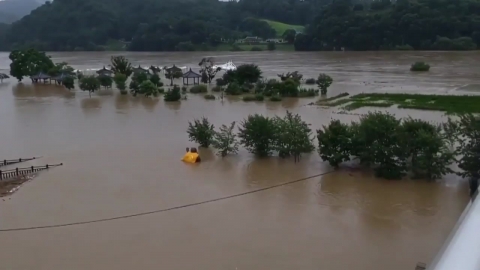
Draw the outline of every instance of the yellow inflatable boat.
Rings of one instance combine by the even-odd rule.
[[[188,149],[187,147],[187,151],[182,159],[182,161],[189,163],[196,163],[201,161],[201,160],[196,148],[194,148]]]

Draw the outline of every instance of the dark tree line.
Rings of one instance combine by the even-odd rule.
[[[45,51],[100,50],[120,47],[135,51],[164,51],[208,49],[226,41],[232,41],[248,36],[259,36],[263,38],[270,38],[277,35],[270,25],[261,19],[268,19],[286,23],[307,26],[306,31],[287,38],[291,43],[294,39],[295,49],[300,51],[341,49],[352,50],[388,50],[393,49],[450,50],[473,50],[480,44],[480,0],[376,0],[372,1],[350,0],[244,0],[227,2],[215,0],[101,0],[56,0],[43,5],[10,26],[0,25],[0,49],[7,50],[30,47]]]
[[[347,50],[384,50],[395,49],[444,50],[475,50],[480,43],[480,0],[401,0],[394,1],[384,0],[377,0],[368,5],[356,3],[349,0],[336,0],[321,11],[308,28],[307,33],[297,36],[295,43],[296,50],[328,50],[345,48]]]
[[[101,50],[108,45],[126,46],[128,50],[141,51],[163,51],[188,50],[197,45],[215,46],[222,40],[235,40],[250,35],[268,38],[275,36],[275,31],[260,19],[269,19],[302,25],[308,22],[307,18],[313,18],[316,2],[294,0],[272,1],[243,0],[227,2],[215,0],[104,0],[100,1],[94,0],[56,0],[47,3],[36,9],[29,15],[12,24],[4,35],[4,42],[0,37],[0,46],[4,49],[16,49],[26,47],[32,47],[44,51]],[[0,26],[0,36],[2,31]]]

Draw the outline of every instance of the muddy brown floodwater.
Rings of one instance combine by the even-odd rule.
[[[468,201],[468,189],[464,181],[453,176],[434,182],[381,180],[364,173],[340,171],[293,184],[229,199],[167,212],[105,222],[35,230],[0,232],[0,268],[16,270],[37,269],[101,270],[162,269],[286,269],[365,270],[378,269],[401,270],[414,269],[417,262],[430,262],[440,248]],[[180,161],[186,147],[190,146],[186,132],[188,121],[206,115],[216,126],[242,120],[249,114],[284,115],[287,109],[299,114],[316,129],[333,118],[345,121],[357,120],[359,116],[336,114],[337,109],[304,106],[315,99],[291,99],[278,103],[245,103],[235,98],[218,101],[205,101],[201,96],[189,95],[189,100],[167,105],[163,100],[119,96],[117,91],[103,90],[89,98],[88,93],[47,85],[32,86],[27,80],[21,85],[11,78],[0,85],[0,159],[44,157],[17,167],[63,162],[64,166],[41,173],[11,196],[0,199],[0,230],[88,221],[163,209],[232,195],[310,176],[331,170],[315,153],[304,157],[300,163],[276,158],[257,160],[243,150],[237,155],[221,159],[209,150],[201,149],[202,163],[191,166]],[[480,70],[472,68],[480,61],[480,53],[409,52],[369,53],[216,53],[216,62],[257,63],[269,78],[286,71],[298,70],[308,78],[325,71],[336,80],[328,93],[394,92],[462,93],[463,89],[476,90]],[[126,53],[127,57],[136,65],[187,65],[195,68],[200,59],[210,53]],[[109,61],[111,54],[103,53],[52,53],[54,61],[66,61],[78,69],[100,68]],[[409,115],[440,122],[444,117],[436,112],[388,109],[401,117]],[[425,61],[433,65],[429,73],[411,74],[408,66],[416,61]],[[0,53],[0,72],[8,69],[8,53]],[[354,112],[365,113],[365,108]]]

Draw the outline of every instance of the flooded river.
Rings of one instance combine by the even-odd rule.
[[[218,201],[147,215],[80,225],[21,231],[0,232],[0,268],[16,270],[37,269],[101,270],[162,269],[250,269],[282,269],[369,270],[374,269],[413,270],[417,262],[431,262],[469,200],[466,182],[452,176],[437,182],[379,180],[366,173],[342,171],[328,174],[292,184]],[[149,99],[120,96],[116,90],[103,90],[89,98],[88,93],[47,85],[32,86],[27,79],[21,85],[11,78],[0,85],[0,159],[41,156],[38,160],[17,165],[21,167],[64,162],[63,166],[41,173],[12,196],[0,198],[0,230],[93,221],[192,204],[251,191],[331,171],[316,153],[304,157],[300,163],[274,158],[258,160],[241,148],[240,154],[222,159],[209,150],[201,149],[202,163],[191,166],[179,161],[189,144],[186,129],[189,121],[196,117],[206,116],[217,126],[243,120],[248,114],[283,115],[287,109],[299,114],[316,129],[329,122],[331,118],[347,121],[356,120],[359,116],[338,114],[336,110],[305,106],[316,99],[291,99],[276,103],[246,103],[235,98],[211,101],[190,94],[189,99],[178,104],[167,104],[161,99]],[[426,53],[422,52],[364,53],[227,53],[213,55],[218,62],[257,63],[268,78],[280,73],[297,70],[307,78],[324,71],[335,79],[329,94],[371,92],[462,93],[462,89],[476,90],[480,71],[474,68],[480,59],[480,53]],[[171,65],[197,67],[198,61],[210,53],[127,53],[127,57],[136,65]],[[55,62],[64,61],[79,69],[100,68],[109,63],[110,53],[52,53]],[[433,121],[443,120],[440,113],[388,109],[402,117],[410,115]],[[433,66],[429,73],[411,74],[408,66],[416,61],[425,61]],[[0,53],[0,70],[8,70],[8,53]],[[354,112],[366,113],[366,108]]]

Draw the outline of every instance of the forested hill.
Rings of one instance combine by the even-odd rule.
[[[316,11],[320,10],[321,3],[330,0],[245,0],[226,2],[214,0],[63,0],[48,2],[17,22],[13,23],[5,36],[3,47],[8,49],[29,46],[42,50],[94,50],[113,41],[120,41],[131,42],[129,49],[154,51],[161,50],[177,50],[179,45],[190,43],[195,45],[217,43],[222,39],[232,40],[249,35],[259,36],[266,38],[275,36],[274,32],[262,19],[269,19],[299,25],[304,25],[316,15]],[[255,18],[259,20],[253,23],[250,19]]]
[[[388,0],[375,1],[368,5],[356,4],[348,0],[336,0],[321,12],[311,24],[306,34],[297,36],[295,43],[296,50],[326,50],[339,49],[343,47],[347,50],[377,50],[400,49],[435,50],[472,50],[480,46],[480,0],[399,0],[392,2]]]
[[[8,50],[25,47],[31,47],[46,51],[91,50],[110,49],[115,46],[137,51],[163,51],[204,49],[213,49],[223,42],[228,42],[249,36],[258,36],[264,38],[271,38],[279,35],[264,19],[295,25],[307,26],[305,33],[298,34],[295,39],[296,50],[380,50],[403,49],[438,50],[471,50],[480,46],[480,0],[376,0],[372,2],[368,0],[244,0],[225,2],[213,0],[55,0],[46,3],[10,26],[0,25],[0,50]]]

